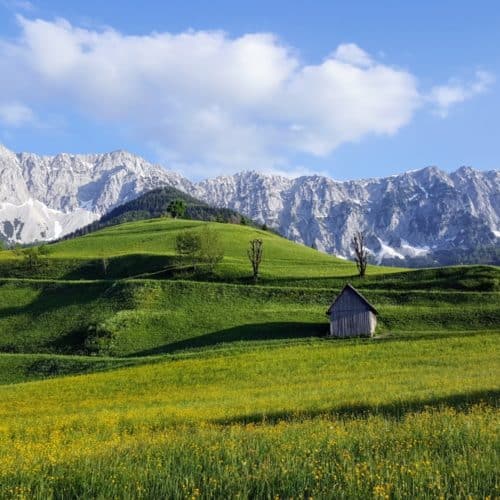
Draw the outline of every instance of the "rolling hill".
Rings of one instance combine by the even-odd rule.
[[[29,497],[209,498],[242,495],[250,497],[327,496],[362,498],[437,496],[494,496],[495,488],[500,367],[497,354],[500,317],[500,269],[493,266],[463,266],[418,270],[369,266],[367,277],[359,280],[353,263],[292,242],[270,232],[239,224],[156,218],[110,226],[83,236],[44,246],[38,265],[31,269],[12,250],[0,253],[0,496]],[[327,306],[345,283],[352,282],[379,310],[379,325],[374,339],[325,340]],[[195,273],[181,268],[174,249],[176,236],[186,231],[202,231],[207,227],[219,235],[226,255],[214,273]],[[250,284],[251,270],[246,254],[248,241],[257,237],[265,242],[260,284]]]
[[[375,262],[399,266],[430,266],[463,263],[499,264],[500,211],[499,200],[500,174],[498,170],[483,171],[465,166],[449,174],[436,167],[428,167],[384,178],[339,181],[318,175],[303,176],[294,179],[255,172],[245,172],[194,183],[178,174],[125,151],[88,155],[61,154],[49,157],[28,153],[15,153],[0,145],[0,240],[12,243],[28,243],[54,240],[90,224],[121,205],[129,202],[149,191],[165,187],[175,188],[214,206],[233,209],[260,224],[264,224],[291,239],[333,254],[351,257],[350,242],[355,231],[362,230],[366,233],[368,246]]]
[[[382,310],[379,332],[401,335],[427,331],[446,333],[459,330],[494,329],[500,322],[500,312],[497,306],[500,295],[500,271],[496,267],[479,266],[405,271],[401,269],[369,266],[367,278],[359,279],[354,263],[336,258],[290,241],[269,232],[242,225],[160,218],[112,226],[85,236],[49,245],[37,267],[30,270],[21,258],[8,251],[0,253],[2,304],[0,320],[0,350],[11,352],[88,354],[87,339],[99,325],[113,355],[125,356],[166,353],[194,347],[212,346],[219,343],[248,340],[309,338],[323,335],[326,330],[325,311],[337,291],[348,281],[359,287]],[[207,227],[219,235],[225,252],[223,261],[212,274],[187,272],[175,254],[175,237],[186,231],[201,231]],[[251,286],[251,268],[245,251],[252,238],[261,238],[264,243],[264,257],[259,285]],[[19,337],[12,337],[11,331],[23,332]],[[107,262],[105,272],[102,266],[103,259]]]
[[[184,218],[188,219],[197,220],[253,224],[251,220],[230,209],[213,207],[191,196],[180,190],[170,186],[165,186],[148,192],[118,206],[105,214],[98,220],[67,235],[62,239],[69,239],[90,233],[103,228],[127,222],[144,220],[166,216],[169,204],[174,201],[181,200],[185,203],[186,209]]]

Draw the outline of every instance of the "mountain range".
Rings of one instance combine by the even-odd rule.
[[[351,257],[351,240],[355,231],[364,231],[372,259],[379,263],[415,264],[452,263],[482,249],[489,249],[497,254],[500,243],[500,170],[482,171],[465,166],[449,174],[433,166],[389,177],[341,182],[319,175],[290,178],[253,172],[244,172],[194,183],[182,176],[125,151],[117,151],[105,154],[40,156],[29,153],[15,153],[0,145],[0,239],[12,243],[28,243],[59,238],[95,221],[116,207],[158,187],[172,186],[213,206],[230,208],[274,229],[287,238],[345,258]]]

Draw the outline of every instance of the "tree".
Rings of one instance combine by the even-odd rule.
[[[199,232],[193,231],[184,231],[177,235],[175,244],[177,254],[181,256],[190,260],[192,265],[195,265],[197,260],[197,255],[199,254],[201,247],[201,236]]]
[[[351,243],[355,254],[355,260],[357,267],[359,276],[364,278],[368,262],[368,256],[367,251],[365,245],[365,237],[363,232],[357,231],[354,236]]]
[[[200,236],[201,238],[201,244],[199,252],[199,261],[203,264],[207,266],[209,271],[213,272],[217,264],[218,264],[223,260],[224,254],[223,246],[218,232],[215,231],[208,226],[205,226],[201,232]]]
[[[249,242],[249,247],[247,253],[249,259],[252,266],[253,274],[253,279],[254,283],[257,283],[259,275],[259,270],[263,255],[263,240],[259,239],[254,239]]]
[[[206,266],[211,273],[223,259],[224,255],[224,250],[218,233],[206,225],[201,231],[185,231],[177,235],[176,240],[176,251],[178,255],[188,259],[195,268],[202,266]]]
[[[40,265],[40,257],[44,252],[43,250],[41,253],[38,247],[30,247],[22,249],[18,247],[14,249],[14,253],[19,256],[22,257],[24,266],[30,273],[36,270]]]
[[[184,217],[186,210],[186,203],[184,200],[180,199],[176,199],[176,200],[170,202],[168,206],[167,207],[167,212],[174,218]]]

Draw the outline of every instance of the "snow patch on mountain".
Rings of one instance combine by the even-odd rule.
[[[438,250],[469,249],[497,244],[496,231],[500,224],[500,172],[496,170],[486,172],[464,167],[448,174],[435,167],[429,167],[389,177],[340,182],[321,176],[306,176],[292,179],[249,172],[204,181],[195,185],[190,193],[213,205],[233,208],[250,217],[275,229],[288,238],[336,255],[348,258],[352,258],[351,240],[357,230],[365,233],[368,248],[376,260],[422,258]]]
[[[38,201],[30,198],[24,203],[17,205],[6,202],[0,203],[0,232],[6,240],[12,243],[22,243],[38,241],[44,241],[56,239],[79,228],[82,224],[88,224],[94,221],[99,216],[95,213],[80,209],[67,213],[49,208],[44,204]]]
[[[450,174],[433,166],[383,178],[375,178],[343,182],[317,175],[292,178],[255,172],[244,172],[193,183],[181,176],[125,151],[117,151],[105,154],[40,156],[28,153],[16,154],[0,145],[0,240],[23,243],[56,239],[90,223],[117,206],[155,188],[168,185],[178,188],[214,206],[231,208],[274,229],[287,238],[345,258],[352,258],[351,240],[356,231],[364,231],[367,246],[376,261],[417,259],[432,256],[435,252],[453,250],[467,251],[480,247],[499,245],[500,234],[500,171],[494,170],[485,172],[464,166]]]
[[[0,145],[0,239],[15,243],[27,243],[38,241],[56,239],[94,221],[111,209],[148,191],[164,185],[169,185],[185,190],[190,189],[191,183],[178,174],[168,171],[158,165],[151,164],[139,157],[124,151],[119,151],[98,155],[70,155],[65,153],[54,156],[40,156],[29,153],[17,154]]]

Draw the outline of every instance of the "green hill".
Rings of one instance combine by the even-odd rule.
[[[251,275],[251,268],[246,254],[249,241],[257,237],[264,241],[264,258],[261,268],[262,274],[261,285],[296,286],[310,288],[338,287],[347,280],[366,288],[388,288],[400,290],[429,289],[483,290],[487,291],[500,290],[500,274],[496,266],[460,266],[409,271],[393,267],[369,266],[366,280],[358,280],[355,263],[328,255],[303,245],[297,244],[268,231],[241,225],[166,218],[159,218],[126,223],[106,228],[84,236],[44,246],[44,252],[36,269],[28,269],[21,258],[10,251],[0,251],[0,277],[9,278],[90,279],[118,279],[132,277],[169,278],[186,278],[182,273],[175,275],[177,259],[175,249],[176,236],[185,231],[202,231],[204,227],[209,227],[219,235],[224,249],[224,260],[209,280],[230,283],[246,282]],[[106,273],[103,272],[102,259],[107,261]],[[161,274],[166,268],[171,271]]]
[[[89,354],[99,351],[88,339],[95,337],[94,329],[99,326],[104,345],[100,353],[122,356],[170,353],[193,347],[208,347],[223,343],[320,337],[327,333],[326,309],[340,289],[309,289],[169,281],[142,280],[117,283],[106,281],[92,282],[8,281],[0,282],[0,351],[9,352]],[[494,330],[500,324],[499,293],[456,292],[452,291],[428,292],[422,291],[362,290],[380,311],[378,334],[414,337],[448,335],[480,330]]]
[[[183,192],[170,186],[166,186],[145,193],[140,196],[113,209],[98,220],[62,238],[69,239],[96,231],[103,228],[128,222],[144,220],[166,216],[171,202],[182,200],[186,207],[185,218],[196,220],[253,224],[251,220],[231,209],[214,207]]]
[[[85,236],[45,246],[45,253],[37,270],[23,270],[23,262],[10,251],[0,252],[0,277],[34,277],[99,279],[104,277],[101,264],[103,258],[109,259],[109,277],[116,278],[134,276],[149,272],[157,272],[175,263],[175,241],[178,234],[187,230],[200,231],[207,226],[217,232],[221,239],[225,254],[215,278],[225,282],[241,280],[251,275],[251,268],[246,254],[249,240],[260,237],[264,242],[265,255],[262,267],[263,283],[289,279],[305,279],[335,276],[351,276],[356,273],[354,263],[342,260],[292,242],[270,232],[236,224],[209,223],[198,221],[161,218],[123,224],[107,228]],[[373,266],[370,271],[375,274],[384,270]],[[385,270],[396,272],[397,268]]]
[[[47,245],[33,267],[13,251],[0,251],[0,496],[10,498],[218,498],[325,497],[374,498],[495,496],[500,366],[498,360],[500,313],[500,269],[493,266],[463,266],[418,270],[369,266],[367,278],[357,278],[355,264],[289,241],[270,232],[238,224],[156,218],[108,227],[84,236]],[[347,281],[357,286],[379,311],[378,331],[373,339],[327,340],[326,308]],[[176,236],[186,231],[203,231],[206,226],[219,235],[226,255],[214,273],[187,271],[175,253]],[[260,284],[251,284],[251,269],[245,250],[253,237],[265,241]]]
[[[0,252],[0,273],[8,277],[0,281],[0,351],[19,353],[111,354],[121,356],[173,353],[187,348],[211,346],[226,342],[319,337],[327,331],[325,310],[347,280],[353,283],[381,310],[378,333],[386,335],[443,335],[451,331],[492,330],[500,323],[499,298],[499,268],[475,266],[406,271],[394,268],[369,267],[367,278],[358,279],[354,264],[289,241],[274,234],[246,226],[165,218],[121,224],[81,237],[50,245],[39,267],[30,271],[22,260],[9,252]],[[192,275],[176,270],[175,237],[184,231],[199,231],[208,226],[220,236],[225,253],[224,259],[213,274]],[[251,268],[246,255],[249,240],[257,236],[265,242],[260,286],[250,285]],[[103,257],[109,260],[105,276],[101,264]],[[58,280],[49,280],[46,276],[55,276]],[[114,279],[136,277],[125,281]]]

